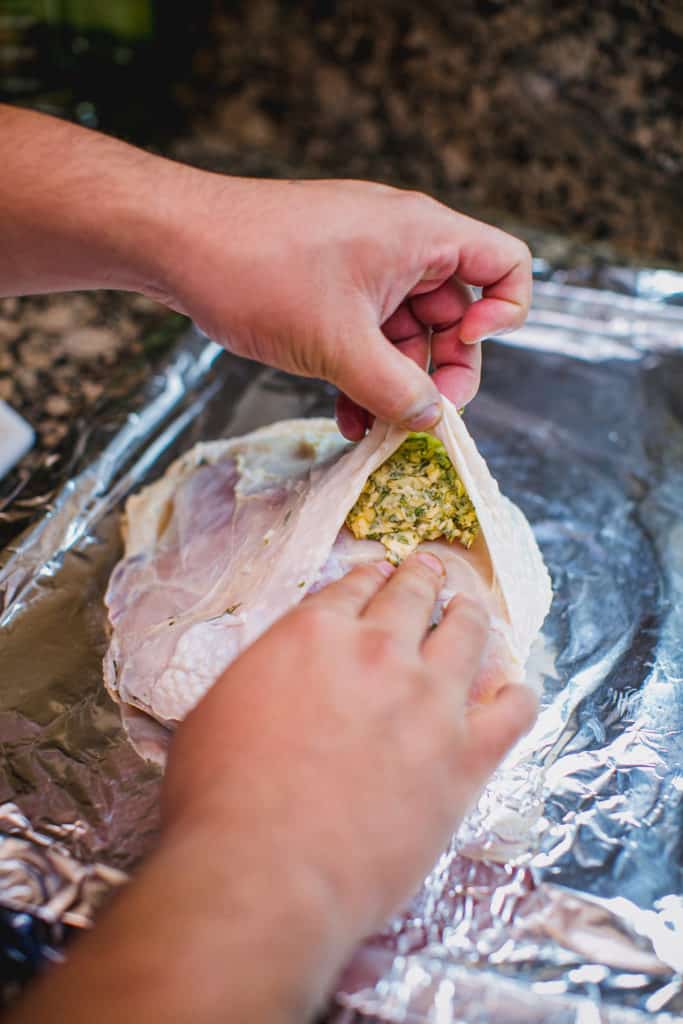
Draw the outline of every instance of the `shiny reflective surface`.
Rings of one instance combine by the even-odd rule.
[[[359,953],[339,984],[340,1021],[353,1019],[352,1009],[385,1020],[445,1022],[636,1021],[683,1013],[683,524],[683,317],[680,278],[611,270],[608,283],[622,292],[641,288],[645,298],[577,288],[544,273],[527,327],[487,349],[482,393],[468,412],[468,424],[506,493],[528,513],[553,576],[556,597],[533,666],[544,682],[540,720],[494,779],[410,906]],[[88,472],[72,482],[37,529],[5,556],[0,576],[0,737],[6,753],[0,773],[0,800],[13,801],[27,818],[8,806],[0,823],[0,871],[5,905],[76,925],[86,923],[103,892],[130,871],[153,839],[159,776],[134,755],[101,684],[100,659],[105,643],[101,593],[119,552],[116,515],[127,492],[160,473],[176,453],[198,439],[238,433],[275,419],[330,410],[330,389],[236,362],[199,337],[190,337],[167,372],[152,383],[149,400]]]

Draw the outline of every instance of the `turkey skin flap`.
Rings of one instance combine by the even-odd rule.
[[[111,633],[103,671],[108,690],[117,701],[142,711],[169,728],[183,719],[238,654],[307,594],[344,575],[355,565],[388,557],[393,561],[417,544],[439,555],[447,572],[435,611],[435,622],[454,593],[465,592],[487,606],[492,626],[476,689],[481,700],[508,681],[523,681],[526,659],[551,603],[550,581],[530,527],[520,510],[502,495],[455,408],[444,399],[443,418],[431,435],[413,435],[378,422],[359,444],[349,445],[329,419],[283,421],[235,439],[200,444],[172,464],[165,476],[128,500],[123,523],[125,554],[112,573],[106,596]],[[381,507],[406,509],[409,486],[421,488],[418,508],[410,504],[411,523],[394,525],[403,515],[392,514],[382,527]],[[446,501],[436,500],[438,481],[447,481]],[[451,518],[441,523],[453,495]],[[374,493],[382,495],[382,503],[371,508]]]

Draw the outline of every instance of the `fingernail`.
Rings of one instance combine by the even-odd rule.
[[[384,576],[388,578],[393,574],[395,570],[395,566],[387,561],[383,561],[374,563],[379,572]]]
[[[487,332],[486,334],[474,337],[467,337],[459,336],[459,340],[466,345],[471,345],[496,337],[502,336],[510,333],[515,329],[506,328],[502,328],[497,330]]]
[[[429,552],[419,552],[416,556],[419,561],[436,574],[440,576],[445,575],[444,567],[439,558]]]
[[[458,335],[459,340],[466,345],[471,345],[479,343],[485,338],[490,336],[488,333],[482,334],[481,333],[469,334],[466,331],[463,335],[462,330]]]
[[[433,267],[435,268],[428,268],[423,274],[420,279],[420,283],[441,279],[443,276],[443,268]]]
[[[409,415],[403,425],[407,429],[417,431],[424,430],[436,424],[441,417],[442,409],[442,405],[440,401],[434,401],[418,410],[415,414]]]

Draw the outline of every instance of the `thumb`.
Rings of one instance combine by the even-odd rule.
[[[360,340],[357,335],[351,344],[344,346],[331,381],[353,401],[379,419],[412,430],[422,430],[433,426],[441,416],[441,400],[436,387],[427,373],[411,359],[399,351],[384,335],[379,328],[370,328]]]

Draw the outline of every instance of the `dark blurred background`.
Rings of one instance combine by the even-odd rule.
[[[204,0],[183,4],[146,0],[0,0],[0,97],[69,117],[185,160],[236,174],[367,177],[424,189],[451,204],[517,230],[533,241],[538,230],[551,254],[570,244],[590,243],[611,258],[653,263],[683,264],[683,3],[679,0],[628,0],[586,3],[543,0],[435,0],[421,5],[397,0],[365,5],[327,0],[252,0],[244,4]]]

